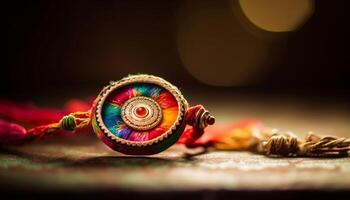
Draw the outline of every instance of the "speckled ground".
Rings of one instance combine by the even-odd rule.
[[[350,189],[350,158],[328,159],[296,158],[270,158],[245,152],[228,152],[222,151],[212,152],[192,157],[185,156],[186,149],[180,146],[175,146],[159,155],[148,157],[128,157],[120,155],[107,149],[100,143],[94,144],[93,142],[85,145],[69,143],[60,144],[54,143],[29,145],[21,147],[3,149],[0,158],[0,182],[4,185],[9,184],[13,187],[26,188],[30,187],[42,190],[51,190],[98,189],[108,188],[142,190],[184,190],[207,189],[227,189],[231,190],[252,189],[264,190],[279,189]]]

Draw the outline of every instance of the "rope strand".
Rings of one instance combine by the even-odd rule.
[[[345,138],[341,138],[333,136],[323,136],[317,135],[311,132],[303,139],[298,139],[294,134],[290,132],[284,133],[273,131],[268,131],[264,133],[264,138],[260,137],[259,139],[259,143],[257,146],[257,152],[264,154],[268,156],[293,156],[316,157],[329,157],[348,156],[350,149],[350,139]],[[265,136],[268,135],[268,138]]]
[[[42,125],[27,130],[23,127],[17,124],[7,122],[3,121],[0,121],[0,145],[5,145],[20,144],[29,141],[42,138],[42,137],[52,133],[57,132],[60,130],[71,131],[75,131],[79,129],[83,128],[90,124],[90,111],[85,112],[75,112],[65,116],[63,116],[59,122]]]

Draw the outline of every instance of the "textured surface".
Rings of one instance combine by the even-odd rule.
[[[19,147],[5,147],[1,149],[0,158],[0,182],[2,187],[8,189],[22,189],[26,190],[37,189],[41,191],[79,191],[84,190],[95,191],[107,189],[127,191],[130,189],[134,191],[178,191],[219,190],[240,191],[248,189],[257,191],[284,190],[350,190],[350,158],[326,159],[304,158],[271,158],[246,152],[227,152],[223,151],[211,152],[191,157],[185,156],[186,154],[201,151],[197,149],[190,152],[181,146],[175,146],[164,152],[150,157],[127,157],[110,150],[90,133],[64,138],[52,137],[42,141]],[[261,99],[257,101],[252,98],[233,98],[228,102],[226,97],[217,96],[216,102],[198,98],[193,102],[203,102],[216,116],[219,122],[224,123],[234,120],[255,116],[269,126],[284,129],[295,130],[299,136],[304,134],[309,130],[313,130],[318,133],[329,133],[350,137],[349,112],[347,105],[340,102],[335,104],[310,101],[285,101],[281,99]]]
[[[14,187],[19,187],[23,189],[30,187],[45,190],[60,190],[91,189],[100,190],[105,188],[151,190],[166,190],[223,189],[235,190],[246,189],[329,189],[350,189],[350,158],[332,159],[290,158],[273,159],[244,152],[213,152],[190,158],[184,158],[184,149],[178,146],[156,156],[148,157],[125,157],[105,149],[104,145],[92,143],[88,145],[67,144],[61,145],[54,144],[32,145],[14,149],[8,149],[1,154],[1,184],[10,184]]]

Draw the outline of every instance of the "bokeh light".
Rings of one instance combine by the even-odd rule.
[[[184,66],[193,76],[202,82],[212,85],[221,86],[243,85],[255,79],[261,69],[261,66],[267,56],[268,51],[267,46],[265,41],[253,36],[243,28],[233,13],[228,1],[186,1],[179,11],[177,31],[177,42],[179,54]]]
[[[314,0],[239,0],[239,4],[243,12],[250,22],[256,26],[264,30],[274,32],[285,32],[297,30],[301,26],[307,21],[314,11]]]

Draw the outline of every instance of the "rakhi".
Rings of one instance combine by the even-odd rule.
[[[175,143],[184,131],[185,125],[193,126],[192,136],[194,140],[203,133],[203,131],[206,126],[214,124],[215,120],[204,107],[200,105],[189,108],[190,107],[178,88],[161,78],[155,76],[145,75],[129,76],[119,81],[111,83],[101,91],[94,103],[91,110],[92,125],[95,133],[106,145],[115,150],[122,153],[134,155],[145,155],[158,153],[166,149]]]
[[[190,107],[178,88],[160,77],[141,74],[139,75],[131,75],[110,84],[103,88],[90,107],[83,103],[77,103],[65,112],[49,109],[39,109],[24,105],[19,105],[6,101],[0,101],[0,117],[21,122],[42,124],[28,130],[17,124],[0,120],[0,145],[13,145],[22,144],[31,140],[41,138],[46,135],[66,131],[78,132],[84,128],[91,127],[101,141],[113,150],[130,155],[149,155],[158,153],[165,150],[176,143],[184,144],[188,148],[204,147],[205,149],[212,148],[220,150],[245,150],[271,156],[310,156],[315,157],[348,156],[350,148],[350,139],[327,136],[319,136],[311,133],[303,139],[299,139],[291,132],[284,133],[277,130],[264,128],[261,123],[255,120],[247,120],[222,127],[217,126],[205,131],[206,127],[214,124],[215,119],[202,105],[198,105]],[[85,108],[88,111],[69,112]],[[42,125],[46,121],[51,123]]]

